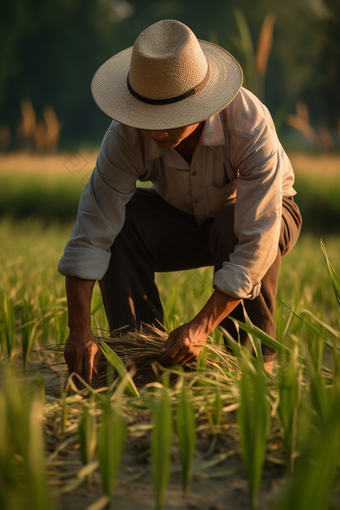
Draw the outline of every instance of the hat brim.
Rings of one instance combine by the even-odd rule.
[[[132,47],[126,49],[113,56],[98,69],[93,78],[91,86],[92,95],[98,107],[111,118],[119,122],[139,129],[154,130],[173,129],[197,123],[210,117],[225,108],[234,98],[242,85],[243,75],[241,67],[233,56],[222,48],[206,41],[199,41],[203,51],[210,65],[210,74],[208,82],[200,91],[187,98],[168,105],[150,105],[135,98],[129,91],[127,87],[127,76],[129,71]]]

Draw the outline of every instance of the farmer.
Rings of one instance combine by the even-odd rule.
[[[163,311],[154,277],[155,272],[174,271],[214,265],[213,293],[202,309],[193,319],[171,332],[158,361],[165,366],[184,363],[197,356],[208,335],[220,324],[237,339],[234,323],[228,315],[244,321],[242,302],[252,322],[271,336],[275,336],[274,307],[281,258],[290,251],[300,234],[301,217],[294,200],[294,177],[291,165],[278,139],[271,116],[265,106],[249,91],[242,87],[242,70],[234,58],[224,49],[208,42],[198,40],[187,26],[175,20],[163,20],[152,25],[141,33],[133,46],[115,55],[102,65],[93,78],[92,94],[99,108],[114,120],[105,135],[94,171],[82,194],[76,222],[58,269],[66,278],[70,334],[65,345],[65,358],[70,372],[76,372],[90,382],[101,353],[91,330],[90,304],[94,285],[98,279],[111,332],[121,327],[140,328],[142,323],[157,324],[163,320]],[[263,346],[264,366],[270,373],[275,355],[273,349]],[[136,189],[136,180],[153,182],[152,189]],[[241,343],[247,343],[247,336],[241,332]]]

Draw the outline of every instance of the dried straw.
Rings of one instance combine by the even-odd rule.
[[[129,364],[135,363],[138,368],[149,368],[152,362],[157,361],[161,355],[160,351],[168,337],[169,333],[154,326],[150,325],[143,325],[142,329],[135,331],[127,331],[123,329],[114,331],[110,337],[98,336],[96,338],[105,342],[122,360],[125,364]],[[218,365],[230,368],[235,368],[236,363],[235,358],[226,352],[224,346],[213,344],[212,340],[208,337],[206,345],[207,349],[207,367],[213,369]],[[191,369],[197,368],[196,361],[191,361],[183,365]]]

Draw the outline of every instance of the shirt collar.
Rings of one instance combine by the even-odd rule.
[[[220,116],[221,115],[217,114],[212,117],[208,118],[205,123],[200,142],[200,145],[211,146],[217,146],[225,144],[225,136]]]

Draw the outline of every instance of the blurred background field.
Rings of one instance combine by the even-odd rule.
[[[12,218],[21,219],[30,217],[42,219],[46,222],[75,220],[79,199],[83,189],[95,165],[97,153],[80,149],[72,153],[59,153],[54,156],[24,153],[0,155],[0,216],[10,215]],[[339,232],[340,218],[340,181],[339,177],[340,169],[340,155],[334,154],[315,154],[293,152],[290,157],[296,174],[295,188],[297,192],[296,201],[300,208],[303,218],[303,232],[312,232],[319,235]]]

